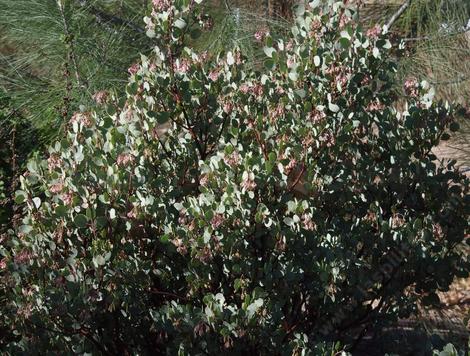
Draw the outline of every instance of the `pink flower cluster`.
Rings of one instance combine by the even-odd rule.
[[[220,71],[217,69],[215,69],[211,71],[208,76],[209,78],[210,79],[215,82],[216,81],[217,81],[220,75]]]
[[[253,84],[243,83],[239,88],[240,92],[244,93],[242,94],[247,94],[251,93],[258,98],[262,96],[264,91],[263,88],[262,84],[258,83],[257,84]]]
[[[228,101],[227,101],[225,102],[224,102],[223,106],[223,110],[226,114],[230,114],[233,110],[233,103]]]
[[[339,25],[338,26],[340,30],[344,29],[346,25],[350,23],[351,22],[351,18],[348,16],[344,14],[343,13],[340,17],[339,21]]]
[[[204,187],[208,186],[209,180],[208,174],[205,174],[201,176],[199,180],[199,184]]]
[[[123,167],[128,165],[134,162],[134,156],[128,153],[122,153],[117,157],[116,161],[118,166],[122,166]]]
[[[302,226],[305,230],[312,231],[316,230],[316,225],[312,218],[310,214],[303,214],[301,218]]]
[[[291,172],[296,168],[297,164],[297,160],[294,158],[292,158],[289,162],[285,168],[285,173],[286,175],[290,175]]]
[[[373,39],[377,39],[380,35],[382,33],[382,29],[380,25],[377,24],[371,28],[368,29],[366,33],[367,36]]]
[[[417,97],[418,95],[418,83],[416,79],[412,77],[409,78],[404,81],[404,89],[406,94],[412,97]]]
[[[185,74],[190,68],[191,64],[190,60],[186,59],[181,59],[177,61],[176,62],[173,66],[173,69],[177,72]]]
[[[265,28],[264,28],[257,30],[254,35],[255,40],[258,42],[262,42],[268,35],[269,37],[269,30]]]
[[[334,79],[332,83],[332,86],[336,86],[336,83],[340,83],[341,87],[344,88],[348,82],[350,77],[350,69],[346,68],[345,67],[340,65],[333,64],[327,69],[325,70],[326,74],[333,76]]]
[[[57,194],[63,191],[64,186],[63,182],[59,181],[59,182],[53,184],[49,189],[52,194]]]
[[[242,180],[241,185],[242,189],[246,191],[252,191],[256,189],[257,185],[252,176],[250,178],[251,174],[249,174]]]
[[[49,170],[52,171],[57,168],[60,168],[63,163],[62,159],[61,158],[58,154],[51,154],[47,161]]]
[[[238,153],[238,152],[235,151],[230,154],[231,155],[227,155],[224,157],[224,161],[228,166],[232,167],[236,167],[239,163],[240,161],[240,157]]]
[[[168,10],[171,5],[171,0],[152,0],[152,3],[155,10],[160,11],[164,11]]]
[[[366,109],[367,112],[372,112],[381,111],[385,108],[384,104],[382,104],[378,99],[369,103]]]
[[[318,42],[321,38],[323,34],[322,31],[322,24],[320,20],[318,19],[314,19],[311,24],[310,29],[309,36],[313,38]]]
[[[391,222],[391,227],[394,228],[398,228],[404,225],[405,223],[405,221],[402,215],[397,213],[395,213],[392,215]]]
[[[313,109],[309,114],[308,119],[314,123],[314,124],[318,124],[321,123],[326,116],[326,115],[324,112],[317,109]]]
[[[92,97],[94,101],[98,104],[104,104],[107,102],[109,94],[107,91],[103,90],[95,93]]]
[[[224,214],[215,214],[211,220],[211,225],[214,230],[218,229],[223,223],[224,223],[225,219],[223,215]]]
[[[285,114],[285,108],[282,104],[278,104],[274,109],[270,109],[269,114],[271,121],[271,122],[275,122],[280,118],[282,118]]]
[[[73,193],[69,191],[65,193],[64,193],[61,198],[66,206],[71,206],[73,202]]]
[[[134,75],[138,72],[140,68],[140,64],[139,63],[135,63],[131,65],[128,69],[129,74]]]
[[[14,262],[18,264],[25,264],[29,263],[29,262],[33,256],[31,252],[25,249],[24,249],[14,256]]]
[[[332,132],[328,130],[324,132],[323,132],[319,139],[326,147],[333,147],[336,143],[336,139]]]
[[[175,246],[177,248],[177,252],[181,254],[182,255],[186,255],[188,251],[187,247],[184,243],[182,239],[178,238],[172,241],[172,242]]]
[[[72,124],[76,122],[76,123],[81,124],[85,127],[89,127],[92,126],[92,121],[91,114],[88,112],[77,112],[72,115],[70,122]]]

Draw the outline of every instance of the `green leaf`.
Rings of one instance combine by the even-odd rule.
[[[267,59],[264,61],[264,65],[266,69],[271,70],[274,68],[275,63],[273,59]]]
[[[166,112],[159,112],[156,117],[159,124],[163,124],[169,121],[170,115],[170,113]]]
[[[273,57],[273,54],[277,51],[272,47],[264,47],[263,50],[266,55],[267,56],[271,58]]]
[[[41,205],[41,199],[38,197],[36,197],[32,199],[33,202],[35,207],[36,207],[38,210]]]
[[[67,213],[68,209],[63,205],[58,205],[55,210],[56,215],[60,217],[65,217]]]
[[[321,58],[317,55],[315,56],[314,57],[314,65],[317,67],[319,67],[321,63]]]
[[[32,226],[28,225],[21,225],[19,228],[19,232],[26,235],[30,233],[33,229]]]
[[[15,194],[15,202],[16,204],[20,204],[24,203],[27,198],[27,193],[21,190],[17,190]]]
[[[87,227],[88,220],[86,216],[83,214],[77,214],[74,220],[75,225],[79,228],[83,228]]]
[[[174,23],[175,27],[180,28],[178,29],[182,29],[186,27],[186,23],[183,18],[178,18]]]

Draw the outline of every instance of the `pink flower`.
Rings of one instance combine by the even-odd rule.
[[[369,84],[371,80],[370,76],[369,75],[365,75],[363,79],[361,81],[361,86],[364,86],[369,85]]]
[[[377,24],[371,28],[367,30],[366,35],[371,38],[373,39],[377,39],[380,35],[382,33],[382,29],[380,25]]]
[[[116,161],[118,166],[126,166],[134,162],[134,156],[128,153],[122,153],[117,157]]]
[[[51,172],[52,171],[57,168],[60,168],[63,162],[60,156],[56,154],[51,154],[47,161],[48,163],[48,168]]]
[[[205,187],[207,186],[209,182],[209,178],[207,174],[201,176],[199,182],[201,186]]]
[[[92,121],[91,114],[88,112],[77,112],[73,114],[71,119],[70,122],[72,124],[76,122],[76,123],[81,124],[85,127],[89,127],[92,126]]]
[[[164,11],[168,10],[171,5],[171,0],[152,0],[152,3],[155,10],[160,11]]]
[[[219,78],[220,72],[219,74],[219,70],[215,69],[216,70],[211,71],[208,76],[211,80],[215,82]]]
[[[262,42],[268,35],[269,37],[269,30],[264,28],[265,29],[259,29],[259,30],[255,32],[254,36],[256,41],[258,42]]]
[[[418,95],[418,83],[416,79],[412,77],[409,78],[404,81],[404,86],[405,92],[406,94],[412,97],[417,97]]]
[[[140,68],[140,64],[139,63],[135,63],[131,65],[128,69],[129,74],[134,75],[138,72]]]
[[[202,29],[207,30],[205,31],[212,30],[213,26],[214,26],[214,22],[213,18],[209,16],[203,20],[202,21]]]
[[[239,89],[243,94],[247,94],[250,90],[250,86],[247,84],[242,84],[239,88]]]
[[[68,193],[63,194],[61,198],[65,205],[68,206],[72,205],[73,201],[73,193],[69,191],[70,192],[66,192]]]
[[[178,238],[176,240],[175,238],[172,242],[177,249],[177,252],[183,255],[187,254],[187,248],[182,239]]]
[[[385,107],[379,100],[375,100],[377,101],[370,102],[367,107],[366,110],[367,112],[371,112],[380,111],[384,109]]]
[[[50,192],[53,194],[57,194],[61,192],[63,190],[64,186],[63,182],[59,182],[54,184],[50,187]]]
[[[211,220],[211,225],[214,230],[215,230],[220,226],[222,225],[225,220],[223,214],[215,214]]]
[[[287,60],[287,66],[288,68],[292,68],[295,63],[295,58],[291,56],[291,58],[290,56]]]
[[[5,269],[7,265],[6,263],[6,259],[4,257],[0,262],[0,270]]]
[[[335,145],[336,141],[336,140],[332,132],[328,130],[329,131],[325,131],[320,137],[320,142],[324,143],[326,147],[332,147]]]
[[[25,249],[22,250],[14,256],[14,262],[18,264],[28,264],[32,257],[32,253],[28,251]]]
[[[294,41],[292,40],[293,39],[289,40],[285,47],[287,51],[291,51],[292,50],[294,45]]]
[[[254,95],[259,98],[260,97],[263,95],[263,86],[260,84],[255,84],[257,85],[253,86],[252,90]]]
[[[309,120],[313,122],[314,124],[318,124],[323,121],[323,120],[326,116],[326,114],[322,111],[320,111],[316,109],[315,109],[309,113]]]
[[[135,208],[132,209],[128,212],[126,216],[130,219],[135,219],[137,216],[137,212]]]
[[[339,24],[339,29],[344,29],[344,28],[347,24],[351,22],[351,18],[350,17],[345,15],[346,14],[342,14],[340,17]]]
[[[444,234],[442,227],[439,223],[436,223],[432,225],[433,229],[433,236],[437,239],[439,240],[443,238]]]
[[[405,223],[405,221],[402,215],[397,213],[395,213],[392,215],[391,222],[391,227],[394,228],[398,228],[404,225]]]
[[[174,70],[180,73],[185,73],[189,70],[191,63],[188,59],[180,59],[182,60],[178,60],[174,65]]]
[[[226,114],[230,114],[232,112],[233,108],[233,104],[230,102],[225,102],[223,106],[223,110]]]
[[[310,37],[314,38],[317,42],[320,41],[321,38],[323,34],[322,31],[322,24],[320,20],[318,19],[314,19],[311,24],[309,35]]]
[[[238,153],[238,152],[235,151],[230,154],[231,155],[226,155],[224,158],[224,162],[229,166],[234,167],[238,165],[240,161],[240,157]]]
[[[302,227],[306,230],[313,231],[316,229],[316,225],[313,221],[311,216],[308,214],[303,214],[301,218],[302,223]]]
[[[271,109],[270,112],[269,111],[271,121],[274,122],[278,120],[279,118],[283,117],[285,113],[285,109],[283,105],[282,104],[278,104],[275,109]]]
[[[109,95],[107,91],[103,90],[95,93],[92,97],[94,101],[98,104],[103,104],[107,102],[108,98]]]
[[[257,185],[253,178],[248,175],[249,176],[245,177],[241,183],[241,186],[243,190],[248,191],[252,191],[256,189]]]

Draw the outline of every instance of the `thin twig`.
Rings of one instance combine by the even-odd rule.
[[[66,43],[68,44],[69,48],[69,55],[71,60],[74,67],[75,75],[77,82],[78,86],[80,87],[82,86],[82,82],[80,76],[79,70],[78,63],[74,49],[72,34],[70,31],[66,17],[64,7],[64,5],[61,0],[57,1],[57,2],[60,14],[61,14],[64,30],[66,38]]]

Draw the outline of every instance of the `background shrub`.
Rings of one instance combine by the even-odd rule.
[[[394,91],[396,65],[390,57],[391,44],[379,27],[364,33],[350,20],[355,13],[340,2],[321,5],[315,0],[306,8],[298,7],[291,37],[276,39],[264,32],[256,34],[266,56],[263,71],[244,70],[244,57],[237,48],[213,57],[182,46],[185,36],[196,36],[204,23],[195,0],[154,0],[152,15],[146,19],[147,33],[159,44],[151,55],[129,69],[131,74],[124,101],[104,94],[98,110],[77,112],[70,121],[68,133],[50,148],[48,160],[31,160],[15,200],[24,206],[24,218],[16,231],[11,231],[2,248],[2,291],[4,298],[2,329],[11,336],[2,347],[11,354],[25,351],[116,354],[137,353],[199,354],[216,352],[270,354],[327,353],[334,341],[351,342],[369,328],[412,314],[419,300],[428,305],[436,302],[435,290],[446,290],[454,277],[468,275],[468,257],[461,247],[468,229],[468,179],[458,173],[451,162],[437,162],[430,149],[449,136],[446,130],[456,130],[455,110],[446,103],[433,103],[433,89],[411,77],[403,85],[403,92]]]

